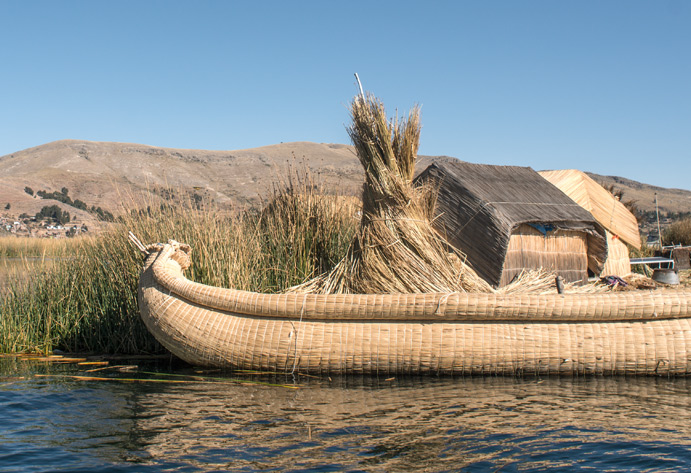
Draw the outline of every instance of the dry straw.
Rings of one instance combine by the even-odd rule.
[[[473,292],[491,292],[492,288],[466,265],[462,254],[452,251],[433,229],[431,224],[435,192],[431,186],[414,187],[412,183],[420,136],[419,108],[414,106],[406,119],[388,119],[383,104],[372,95],[358,95],[351,104],[352,123],[348,131],[366,175],[362,199],[363,203],[361,225],[345,256],[332,270],[288,291],[291,292],[330,294],[344,293],[363,294],[386,293]]]

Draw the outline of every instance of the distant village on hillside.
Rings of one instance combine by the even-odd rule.
[[[10,214],[12,204],[8,203],[4,206],[4,212],[0,216],[0,235],[4,233],[16,236],[47,238],[66,238],[78,236],[90,232],[85,222],[78,220],[76,216],[71,216],[69,212],[62,209],[57,205],[46,205],[34,215],[23,213],[15,217]],[[26,187],[25,192],[35,198],[61,202],[75,209],[84,210],[96,216],[98,220],[113,222],[115,216],[99,207],[88,207],[86,203],[78,199],[74,201],[69,197],[69,190],[63,187],[60,191],[51,192],[41,191],[34,193],[33,189]]]
[[[4,233],[15,236],[22,237],[55,238],[64,238],[73,237],[88,233],[88,227],[84,223],[78,222],[73,222],[62,224],[52,223],[48,221],[37,221],[35,216],[17,219],[9,218],[0,216],[0,236]]]

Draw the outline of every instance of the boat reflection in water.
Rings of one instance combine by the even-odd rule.
[[[263,470],[268,469],[314,469],[455,470],[463,467],[496,468],[519,463],[524,467],[588,467],[677,468],[691,465],[691,427],[687,420],[691,402],[688,380],[651,379],[521,380],[499,378],[450,380],[440,379],[379,381],[366,378],[311,382],[300,390],[258,386],[235,386],[197,385],[147,392],[142,390],[132,397],[132,439],[149,461],[177,462],[204,468]]]
[[[73,375],[94,375],[72,365],[33,364],[0,357],[0,471],[349,471],[440,471],[518,469],[659,470],[679,471],[691,469],[691,424],[687,421],[691,406],[691,379],[685,378],[466,378],[317,378],[300,376],[292,387],[239,383],[228,374],[193,381],[180,375],[196,374],[188,370],[164,371],[152,376],[141,369],[117,374],[120,380],[96,381],[74,380]],[[181,383],[123,382],[125,378],[139,377],[186,381]],[[256,377],[251,381],[284,383],[293,379]],[[111,368],[100,372],[104,379],[115,375]]]

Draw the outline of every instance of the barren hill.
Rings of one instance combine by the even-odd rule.
[[[266,198],[275,183],[286,180],[290,168],[307,169],[331,191],[346,194],[357,194],[363,182],[363,171],[351,147],[347,145],[304,142],[286,143],[245,150],[222,151],[174,149],[137,144],[64,140],[46,144],[0,157],[0,214],[12,217],[23,213],[34,214],[44,205],[59,204],[85,220],[90,216],[60,203],[35,198],[24,192],[25,187],[51,192],[67,188],[72,199],[80,199],[89,206],[98,206],[117,214],[126,193],[151,193],[155,188],[166,187],[197,192],[213,199],[220,204],[253,205]],[[618,177],[592,175],[598,182],[611,183],[623,190],[626,199],[634,199],[643,210],[654,209],[653,196],[656,191],[661,209],[674,212],[691,210],[691,191],[659,188]],[[447,157],[421,157],[417,167],[419,172],[433,161],[455,159]],[[4,210],[8,202],[11,209]]]
[[[619,176],[604,176],[592,173],[587,173],[595,180],[606,187],[611,185],[615,188],[624,191],[623,200],[634,200],[639,209],[647,211],[655,210],[655,194],[657,194],[658,205],[661,211],[668,212],[687,212],[691,211],[691,191],[682,189],[666,188],[649,185]]]
[[[78,199],[90,206],[96,206],[117,214],[128,195],[147,194],[156,201],[155,191],[164,186],[176,190],[189,190],[214,200],[222,205],[252,205],[264,198],[272,188],[272,184],[286,178],[289,166],[300,168],[307,166],[316,174],[320,172],[331,187],[342,186],[346,191],[355,192],[360,165],[348,146],[307,143],[284,144],[248,150],[229,151],[181,150],[134,144],[64,140],[20,151],[0,158],[0,213],[15,218],[22,213],[35,214],[45,205],[57,205],[96,227],[95,217],[55,201],[48,201],[31,196],[23,190],[28,187],[35,191],[43,190],[52,192],[67,188],[72,199]],[[6,203],[10,204],[10,210],[5,210]]]

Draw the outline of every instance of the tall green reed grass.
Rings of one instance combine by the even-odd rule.
[[[165,242],[171,239],[190,244],[192,264],[186,275],[191,279],[205,284],[263,292],[280,292],[293,285],[301,283],[335,265],[345,253],[358,224],[358,203],[353,199],[325,195],[306,176],[277,187],[268,203],[261,210],[236,212],[221,209],[212,204],[189,202],[173,205],[133,203],[117,224],[97,237],[77,240],[79,244],[70,247],[70,258],[58,259],[48,270],[32,275],[28,285],[12,284],[7,294],[0,302],[0,352],[49,352],[54,349],[75,352],[146,354],[163,353],[163,349],[148,332],[140,319],[136,298],[142,258],[126,237],[130,230],[144,243]]]
[[[662,241],[669,246],[670,244],[687,246],[691,244],[691,219],[684,219],[673,223],[663,232]]]

